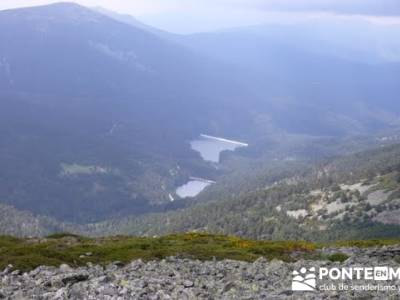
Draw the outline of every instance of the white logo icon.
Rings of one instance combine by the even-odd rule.
[[[305,267],[301,268],[300,272],[296,271],[293,271],[292,290],[295,291],[315,291],[316,287],[316,282],[315,267],[313,267],[307,270]]]

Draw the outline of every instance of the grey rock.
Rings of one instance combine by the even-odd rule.
[[[60,272],[64,273],[68,272],[72,272],[73,270],[70,266],[66,264],[61,264],[59,268]]]
[[[123,265],[125,264],[120,261],[117,261],[113,262],[113,266],[114,265],[118,267],[120,267],[125,266]]]
[[[77,285],[72,285],[68,292],[68,299],[77,299],[75,300],[85,299],[85,291],[81,286]],[[62,295],[65,295],[66,293],[65,291],[61,290],[60,289],[57,293],[60,291],[61,291]]]
[[[66,276],[61,279],[61,281],[65,284],[72,284],[83,281],[87,280],[89,278],[89,274],[86,272],[81,272],[77,273],[73,273]]]
[[[159,300],[178,299],[200,300],[211,299],[231,300],[239,299],[332,299],[396,299],[399,295],[389,291],[354,291],[350,292],[330,291],[309,293],[293,292],[291,288],[292,271],[307,267],[383,266],[400,267],[399,261],[394,259],[400,254],[400,246],[387,246],[380,248],[368,249],[346,248],[344,252],[342,248],[322,249],[321,253],[352,253],[350,258],[343,263],[334,263],[324,260],[313,261],[300,259],[294,262],[285,262],[277,260],[270,261],[259,259],[253,263],[228,260],[220,261],[202,261],[172,257],[159,261],[150,261],[145,263],[140,260],[134,261],[126,265],[115,262],[106,267],[91,264],[75,269],[67,265],[63,265],[58,268],[41,266],[30,272],[23,274],[13,271],[11,267],[1,273],[0,280],[0,299],[50,299],[54,300],[75,299],[123,300],[136,299],[142,300],[155,299]],[[361,281],[357,284],[367,283]]]
[[[102,292],[103,296],[104,295],[112,296],[117,294],[117,292],[114,288],[110,287],[106,287]]]
[[[230,282],[226,284],[223,289],[223,293],[227,292],[234,288],[235,288],[235,284],[234,282]]]
[[[265,279],[265,275],[261,274],[256,274],[254,278],[256,281],[261,281]]]
[[[185,280],[183,283],[184,287],[186,288],[190,288],[194,286],[194,282],[189,280]]]
[[[14,266],[10,264],[3,270],[4,271],[0,273],[3,275],[5,275],[11,272],[12,272],[13,267]]]
[[[15,276],[16,275],[20,275],[23,273],[19,270],[14,270],[16,271],[12,271],[11,274],[11,275]]]

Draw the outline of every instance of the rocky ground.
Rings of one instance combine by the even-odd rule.
[[[364,291],[294,292],[291,289],[292,270],[299,270],[303,267],[320,267],[389,266],[395,268],[399,267],[400,246],[389,246],[385,247],[369,249],[347,248],[321,250],[324,255],[339,252],[346,253],[351,256],[343,263],[320,260],[300,260],[296,262],[288,263],[276,260],[268,261],[262,258],[252,263],[229,260],[204,262],[173,257],[158,261],[143,262],[139,259],[124,266],[116,261],[104,267],[90,264],[85,267],[74,269],[65,264],[58,267],[40,267],[28,273],[23,273],[14,269],[10,266],[0,273],[0,299],[138,299],[247,299],[348,299],[352,298],[373,299],[398,299],[400,295],[397,291],[369,292]],[[356,282],[359,284],[367,282]]]

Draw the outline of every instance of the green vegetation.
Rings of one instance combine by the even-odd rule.
[[[43,265],[57,266],[64,263],[74,266],[84,265],[88,262],[105,264],[115,261],[126,263],[139,258],[145,260],[161,259],[170,256],[176,256],[202,260],[221,259],[232,259],[246,261],[253,261],[260,257],[271,259],[291,260],[290,255],[293,252],[311,253],[315,250],[315,245],[306,242],[296,241],[278,242],[256,241],[242,239],[235,237],[197,233],[173,235],[157,238],[141,238],[120,236],[107,238],[91,239],[68,234],[57,234],[44,239],[19,239],[11,237],[0,237],[0,269],[4,268],[9,264],[20,270],[25,271],[33,269],[38,266]]]
[[[146,238],[118,236],[113,237],[92,239],[78,236],[71,234],[63,233],[53,235],[43,239],[20,239],[6,236],[0,237],[0,270],[4,269],[8,264],[12,264],[15,268],[24,271],[29,271],[41,265],[56,266],[65,263],[75,267],[84,265],[89,262],[103,265],[117,261],[124,263],[137,259],[147,260],[161,259],[171,256],[203,260],[222,259],[231,259],[251,262],[261,257],[265,257],[269,260],[276,259],[287,261],[294,261],[294,252],[296,258],[315,259],[324,259],[342,262],[349,257],[339,252],[328,256],[321,256],[317,249],[328,246],[328,244],[316,244],[300,241],[260,241],[243,239],[231,236],[213,235],[202,233],[191,233],[153,238]],[[370,240],[372,241],[360,241],[338,242],[333,246],[354,246],[369,247],[400,243],[400,241]]]
[[[72,238],[76,238],[78,240],[83,240],[87,239],[83,237],[78,235],[66,232],[61,232],[59,233],[55,233],[47,236],[47,239],[55,239]]]
[[[400,242],[398,239],[373,239],[371,240],[357,240],[339,241],[332,244],[331,245],[339,247],[353,247],[364,248],[377,247],[395,245],[399,244]]]
[[[349,258],[349,256],[345,254],[341,253],[335,253],[333,254],[329,256],[328,255],[328,260],[329,260],[333,262],[343,262]]]

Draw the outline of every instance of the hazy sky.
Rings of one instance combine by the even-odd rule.
[[[70,2],[76,2],[88,6],[99,6],[123,13],[130,14],[151,25],[175,32],[190,32],[216,30],[224,28],[270,22],[294,22],[306,19],[315,18],[353,18],[362,19],[383,24],[400,23],[400,0],[76,0]],[[0,9],[38,5],[60,1],[48,0],[0,0]]]

